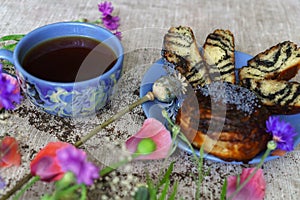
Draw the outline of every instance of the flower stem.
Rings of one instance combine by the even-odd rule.
[[[78,147],[80,146],[96,134],[101,130],[113,122],[120,118],[126,113],[130,111],[134,108],[148,101],[153,101],[154,99],[154,95],[152,92],[148,92],[146,95],[135,102],[129,105],[125,108],[117,113],[113,116],[100,125],[96,127],[89,133],[81,139],[75,143],[74,147]]]
[[[26,190],[30,188],[33,184],[40,180],[40,177],[38,176],[33,176],[35,177],[31,178],[32,179],[28,182],[27,183],[16,195],[13,199],[13,200],[17,200],[23,195]]]
[[[1,200],[5,200],[7,199],[17,191],[21,188],[22,188],[22,186],[33,178],[34,177],[30,174],[28,174],[24,176],[14,187],[3,196],[0,199]]]
[[[264,161],[268,155],[269,155],[272,150],[273,149],[268,148],[267,149],[263,155],[259,163],[256,167],[254,171],[248,176],[244,182],[237,187],[236,191],[229,196],[228,200],[235,198],[233,197],[235,196],[240,192],[253,177],[256,173],[261,167],[263,165]]]
[[[87,189],[85,185],[83,184],[81,184],[81,196],[80,200],[86,200],[87,194]]]
[[[111,165],[106,167],[101,170],[100,169],[100,174],[98,174],[102,177],[107,175],[116,169],[126,164],[132,160],[133,159],[139,156],[136,154],[132,154],[132,155],[125,159]]]
[[[171,126],[172,128],[173,137],[173,141],[177,139],[178,136],[182,141],[186,143],[191,150],[194,159],[197,163],[198,167],[198,173],[197,186],[195,195],[196,199],[200,199],[200,190],[201,184],[203,180],[203,173],[202,175],[204,153],[204,149],[203,145],[201,146],[200,151],[200,158],[197,156],[191,143],[185,135],[180,131],[180,127],[174,123],[173,122],[170,118],[165,110],[163,110],[162,113],[163,116]]]

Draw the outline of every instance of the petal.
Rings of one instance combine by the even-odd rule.
[[[49,182],[52,181],[58,180],[62,177],[64,172],[63,172],[57,159],[57,152],[59,149],[67,147],[72,145],[64,142],[50,142],[40,151],[38,153],[35,158],[31,161],[30,166],[31,172],[33,175],[37,175],[41,177],[41,180]]]
[[[64,173],[61,168],[57,160],[53,157],[47,156],[43,156],[45,157],[42,157],[36,162],[32,164],[31,165],[30,167],[32,175],[37,176],[39,176],[43,182],[44,181],[49,182],[58,180],[62,178]]]
[[[37,161],[41,158],[45,156],[46,156],[56,157],[56,154],[57,150],[58,150],[69,145],[70,145],[70,144],[63,142],[51,142],[47,144],[43,149],[39,151],[35,158],[33,159],[31,163],[33,163]]]
[[[157,135],[157,133],[163,130],[165,130],[165,126],[159,121],[154,118],[149,118],[144,121],[142,128],[132,137],[141,138],[150,138],[156,135]]]
[[[231,176],[227,177],[227,188],[226,192],[227,190],[226,196],[227,194],[227,198],[233,193],[234,193],[236,189],[236,183],[237,179],[236,176]]]
[[[265,193],[266,183],[263,176],[263,172],[262,169],[259,169],[252,178],[246,185],[233,199],[236,200],[242,199],[249,200],[263,200]],[[236,187],[236,177],[235,179],[235,183],[233,178],[229,178],[231,179],[228,179],[227,192],[227,197],[228,197],[235,191]],[[240,179],[241,183],[243,183],[246,179],[255,169],[256,168],[246,168],[242,170],[242,173]]]
[[[146,138],[151,138],[154,142],[156,145],[156,150],[152,153],[148,155],[143,155],[136,158],[140,160],[151,159],[159,159],[167,157],[169,153],[170,147],[171,149],[172,139],[170,133],[161,122],[153,118],[148,118],[144,123],[141,129],[133,136],[129,138],[126,142],[126,148],[133,154],[136,150],[137,146],[141,140],[141,139]]]
[[[0,163],[0,167],[8,167],[14,165],[19,166],[21,162],[21,156],[19,151],[19,147],[17,142],[15,138],[7,136],[2,140],[0,148],[0,156],[1,154]]]

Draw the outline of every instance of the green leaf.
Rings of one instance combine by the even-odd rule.
[[[46,194],[47,195],[42,196],[41,200],[52,200],[52,197],[50,195]]]
[[[164,187],[159,198],[159,200],[165,200],[166,199],[170,184],[170,180],[168,179],[165,183]]]
[[[4,49],[6,49],[12,51],[14,50],[17,44],[18,43],[12,43],[14,44],[9,44],[2,47]]]
[[[87,198],[87,190],[86,185],[82,184],[81,185],[81,195],[80,200],[86,200]]]
[[[169,200],[175,200],[176,195],[177,193],[178,185],[178,181],[176,181],[174,185],[173,190],[169,198]]]
[[[148,189],[150,196],[150,200],[155,200],[157,199],[156,195],[157,197],[157,190],[155,186],[148,173],[147,172],[146,178]]]
[[[10,35],[4,36],[0,38],[0,42],[12,40],[16,41],[20,41],[25,35],[26,34],[12,34],[14,35]]]
[[[134,199],[137,200],[149,200],[150,198],[150,194],[148,188],[144,186],[140,186],[142,187],[139,187],[134,196]]]
[[[174,164],[175,162],[173,161],[169,166],[166,172],[163,177],[160,181],[157,187],[159,188],[160,187],[168,181],[169,181],[170,176],[173,170]]]
[[[221,192],[220,200],[226,200],[227,186],[227,177],[224,181]]]

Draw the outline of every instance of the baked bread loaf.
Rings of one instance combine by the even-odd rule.
[[[257,54],[255,57],[248,61],[248,65],[244,67],[239,70],[239,79],[241,80],[246,78],[259,79],[269,79],[284,80],[288,80],[295,76],[297,72],[300,67],[300,50],[295,43],[289,41],[285,41],[274,46],[261,53]]]
[[[247,88],[254,92],[262,102],[264,105],[268,106],[268,109],[274,114],[295,114],[300,112],[300,84],[296,82],[281,81],[275,80],[251,79],[247,78],[242,80],[242,85]]]
[[[205,62],[206,60],[209,76],[212,81],[226,81],[231,83],[235,83],[235,57],[234,53],[235,49],[234,38],[233,34],[228,30],[218,29],[211,33],[207,36],[205,43],[203,47],[204,52],[203,54]]]
[[[270,115],[267,109],[261,105],[259,100],[254,93],[247,89],[239,86],[228,83],[215,82],[205,87],[195,91],[191,91],[185,99],[176,117],[176,123],[180,125],[181,130],[196,148],[200,148],[203,144],[205,152],[220,158],[226,161],[241,161],[246,163],[262,151],[266,149],[266,144],[271,138],[270,134],[265,132],[265,123]]]
[[[204,62],[200,54],[192,29],[189,27],[178,26],[180,27],[171,27],[168,32],[164,37],[162,52],[162,56],[170,63],[174,64],[176,70],[178,70],[187,80],[192,86],[192,87],[196,88],[199,86],[203,86],[211,81],[208,79],[207,73]]]

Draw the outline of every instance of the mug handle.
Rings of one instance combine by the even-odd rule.
[[[13,52],[9,50],[4,49],[0,49],[0,59],[4,59],[7,60],[14,65],[13,54]]]

